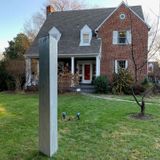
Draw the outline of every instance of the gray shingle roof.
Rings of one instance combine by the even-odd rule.
[[[50,29],[54,26],[60,31],[62,35],[60,40],[58,44],[58,54],[66,54],[64,55],[73,54],[84,54],[99,53],[101,40],[94,37],[93,37],[91,42],[91,46],[83,47],[84,46],[79,46],[80,40],[80,31],[86,23],[93,31],[115,10],[115,8],[103,8],[101,9],[92,9],[86,10],[68,11],[56,12],[48,16],[48,17],[39,32],[33,43],[27,52],[26,55],[38,56],[38,39],[42,37],[47,36]],[[131,9],[138,14],[138,16],[142,18],[144,21],[144,18],[141,6],[132,6]]]

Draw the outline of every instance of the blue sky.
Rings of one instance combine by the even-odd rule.
[[[0,22],[1,20],[0,27],[0,52],[2,52],[7,45],[7,41],[12,40],[19,32],[23,32],[23,25],[26,20],[30,18],[36,12],[40,10],[45,2],[45,0],[1,0],[0,3]],[[84,0],[86,3],[88,8],[91,8],[92,6],[107,7],[114,7],[118,6],[121,2],[121,0]],[[156,12],[157,5],[159,1],[160,0],[128,0],[129,5],[142,5],[146,13],[147,12],[150,10],[152,10]]]
[[[23,26],[24,22],[28,19],[43,6],[44,0],[1,0],[0,5],[0,19],[1,23],[0,26],[0,51],[2,51],[8,40],[11,40],[14,36],[15,38],[16,34],[23,31]]]

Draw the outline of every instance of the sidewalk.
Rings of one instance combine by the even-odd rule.
[[[107,97],[107,94],[106,96],[102,95],[97,95],[85,93],[82,93],[82,95],[88,96],[99,99],[109,100],[114,101],[124,102],[133,103],[137,103],[133,100],[126,100],[117,98]],[[146,102],[146,104],[150,105],[154,105],[152,104],[156,105],[160,105],[159,103]]]

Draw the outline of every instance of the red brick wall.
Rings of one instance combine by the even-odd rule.
[[[134,75],[134,68],[131,51],[131,45],[117,45],[119,44],[113,45],[112,43],[113,31],[118,31],[131,30],[132,27],[132,35],[134,55],[136,62],[137,66],[140,67],[147,59],[148,36],[148,27],[134,14],[123,4],[119,7],[119,8],[100,28],[98,34],[99,32],[99,37],[102,38],[102,47],[101,68],[101,75],[107,75],[110,80],[112,80],[113,75],[114,71],[114,64],[115,60],[119,60],[123,59],[128,60],[128,69],[132,75],[133,77]],[[143,68],[138,72],[138,80],[139,82],[143,80],[147,74],[147,64],[145,64]],[[118,17],[121,13],[125,13],[126,17],[123,21]]]

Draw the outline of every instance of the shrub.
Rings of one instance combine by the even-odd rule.
[[[151,87],[153,87],[153,83],[149,82],[148,78],[146,78],[142,81],[141,85],[146,89],[147,89]]]
[[[94,83],[95,87],[97,93],[107,93],[109,89],[109,82],[107,76],[99,76],[95,79]]]
[[[10,90],[14,90],[15,88],[15,83],[13,77],[8,74],[5,68],[5,64],[2,60],[0,63],[0,91]]]
[[[155,84],[155,86],[153,90],[153,93],[157,95],[160,94],[160,84]]]
[[[59,93],[63,93],[66,92],[71,91],[71,87],[74,87],[79,85],[79,74],[77,73],[73,75],[70,73],[59,73],[58,78],[58,91]]]
[[[133,90],[135,95],[139,95],[143,93],[145,91],[145,87],[142,85],[138,84],[133,86]]]
[[[130,92],[130,88],[133,83],[133,79],[132,79],[131,75],[127,70],[121,69],[118,74],[114,74],[113,78],[112,89],[112,93],[115,94],[123,94],[121,93],[129,94]]]

